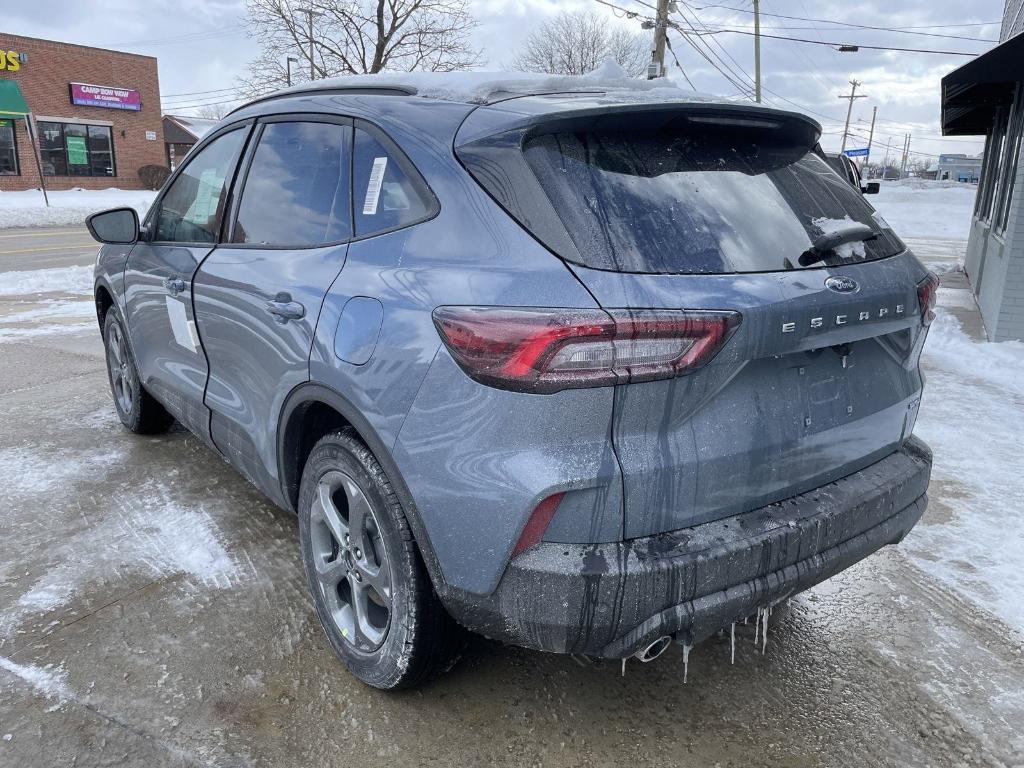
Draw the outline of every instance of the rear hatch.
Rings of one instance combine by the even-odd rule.
[[[917,289],[927,273],[861,195],[827,165],[817,146],[818,124],[795,114],[727,105],[644,105],[560,112],[482,137],[456,149],[465,166],[513,216],[565,261],[604,309],[735,310],[743,320],[711,362],[677,378],[617,385],[613,438],[624,481],[624,536],[631,538],[682,528],[788,498],[861,469],[895,450],[912,432],[922,383],[917,361],[924,335]],[[828,241],[827,235],[860,232],[852,242]]]

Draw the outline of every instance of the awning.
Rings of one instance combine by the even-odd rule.
[[[1011,105],[1017,84],[1024,82],[1024,34],[1019,34],[945,76],[942,81],[942,131],[944,135],[979,135],[987,133],[991,129],[996,108]]]
[[[23,117],[29,113],[29,109],[16,80],[0,80],[0,117]]]

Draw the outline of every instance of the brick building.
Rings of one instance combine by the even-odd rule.
[[[0,191],[39,188],[41,166],[47,189],[141,188],[137,169],[146,164],[166,165],[161,116],[157,61],[152,57],[0,33]],[[16,106],[4,108],[5,101],[16,105],[18,90],[30,113],[39,150],[38,166],[26,123]]]

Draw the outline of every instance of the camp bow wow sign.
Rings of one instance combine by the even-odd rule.
[[[141,110],[141,98],[139,90],[80,83],[69,83],[72,104],[77,105],[116,109],[137,111]]]

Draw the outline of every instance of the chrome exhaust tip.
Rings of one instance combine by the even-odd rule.
[[[654,641],[644,648],[634,654],[634,658],[644,663],[652,661],[658,657],[667,650],[672,641],[671,637],[666,635],[661,637]]]

